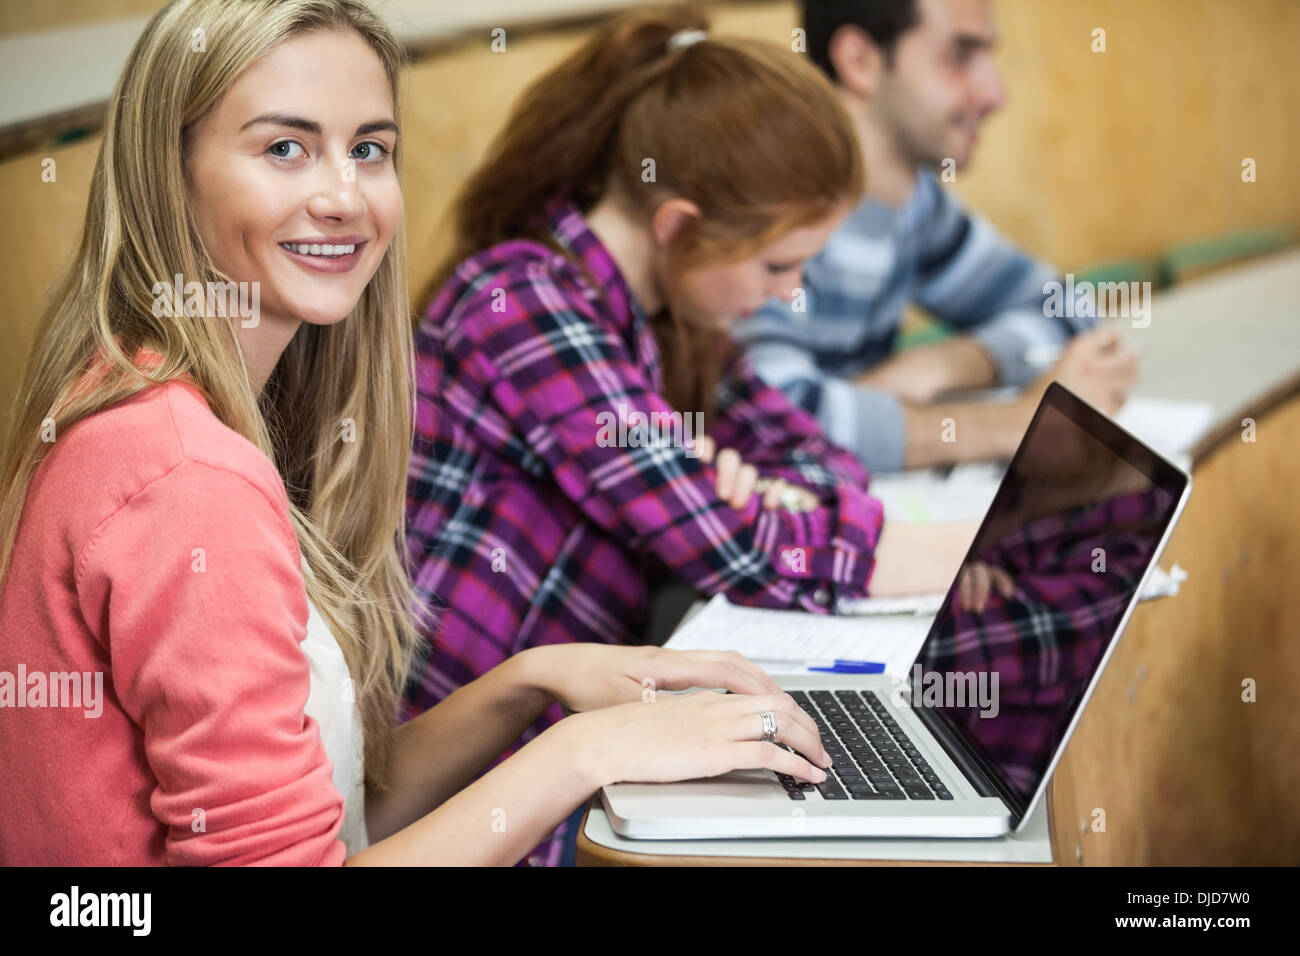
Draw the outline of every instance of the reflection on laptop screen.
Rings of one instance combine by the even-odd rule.
[[[1177,508],[1186,477],[1066,391],[1054,385],[1038,410],[909,676],[915,707],[935,708],[1023,806],[1035,793]]]

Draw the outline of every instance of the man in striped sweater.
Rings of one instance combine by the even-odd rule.
[[[997,32],[987,0],[804,0],[806,52],[835,82],[854,121],[868,172],[868,194],[819,254],[806,265],[802,293],[789,303],[774,300],[736,330],[761,376],[816,416],[833,441],[854,450],[872,473],[1011,456],[1047,383],[1055,378],[1109,414],[1118,410],[1136,376],[1136,360],[1112,331],[1097,329],[1092,317],[1057,316],[1047,293],[1059,275],[1003,239],[985,220],[968,213],[938,180],[968,163],[981,122],[1004,102],[1003,88],[991,54]],[[956,334],[943,341],[891,355],[904,307],[914,301]],[[1015,400],[992,403],[946,399],[944,394],[997,385],[1023,389]]]

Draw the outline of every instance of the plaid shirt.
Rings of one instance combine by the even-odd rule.
[[[863,201],[805,268],[803,311],[795,312],[793,304],[774,300],[735,330],[761,375],[818,418],[832,440],[855,451],[872,472],[898,471],[903,468],[905,445],[903,405],[889,392],[856,384],[851,380],[890,356],[906,304],[914,301],[954,331],[969,333],[994,362],[1000,385],[1024,386],[1042,370],[1025,360],[1030,348],[1060,345],[1097,321],[1090,318],[1054,318],[1045,311],[1046,284],[1059,278],[1056,272],[1009,243],[982,217],[970,215],[927,169],[919,169],[914,190],[902,207],[895,209],[869,198]]]
[[[1157,489],[1127,494],[1032,520],[987,548],[977,548],[978,561],[1008,571],[1016,590],[1008,599],[993,591],[983,613],[961,611],[954,588],[944,617],[925,647],[922,671],[998,673],[998,717],[980,718],[978,706],[947,711],[979,742],[994,765],[1002,768],[1026,801],[1051,758],[1053,743],[1063,734],[1099,660],[1152,557],[1160,537],[1163,517],[1174,504],[1164,491]],[[1105,571],[1094,571],[1095,549],[1104,549]]]
[[[831,444],[813,418],[760,381],[741,355],[718,384],[716,416],[709,429],[719,448],[733,447],[763,475],[777,476],[815,492],[821,505],[810,512],[764,511],[757,497],[739,511],[716,496],[714,468],[670,441],[624,448],[599,436],[612,415],[634,424],[634,412],[651,419],[674,411],[664,398],[661,359],[652,330],[614,261],[573,205],[558,200],[546,207],[547,226],[566,257],[535,241],[502,242],[462,263],[432,304],[417,333],[417,423],[408,486],[408,559],[417,592],[439,614],[426,664],[407,689],[407,715],[421,712],[522,649],[543,644],[582,641],[635,644],[647,623],[651,573],[662,567],[708,594],[724,592],[741,604],[828,613],[838,596],[866,594],[883,515],[881,504],[865,492],[868,476],[852,454]],[[525,742],[561,716],[554,706],[521,739]]]

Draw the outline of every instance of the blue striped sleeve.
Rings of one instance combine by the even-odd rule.
[[[1063,345],[1069,338],[1095,324],[1095,319],[1067,319],[1046,314],[1047,285],[1060,279],[1055,271],[1009,243],[982,217],[971,215],[927,173],[923,173],[918,187],[922,192],[917,208],[923,218],[915,230],[920,240],[915,301],[953,329],[969,332],[994,361],[1000,385],[1024,386],[1042,369],[1025,361],[1027,349]]]

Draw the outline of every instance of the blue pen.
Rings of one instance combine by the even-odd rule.
[[[807,670],[817,672],[843,674],[880,674],[885,672],[885,664],[878,662],[848,660],[842,659],[836,659],[832,664],[819,666],[808,665]]]

